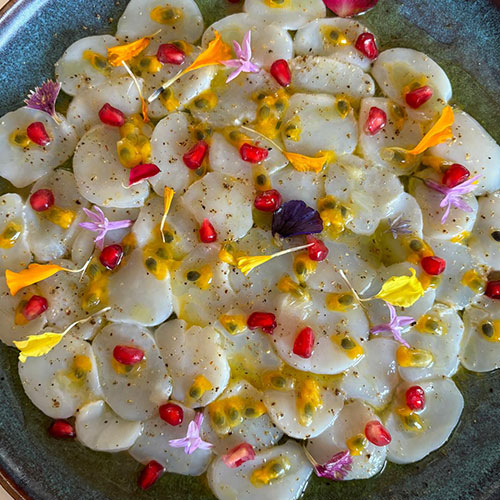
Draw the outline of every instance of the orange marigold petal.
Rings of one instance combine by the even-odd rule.
[[[223,41],[219,33],[216,30],[214,33],[215,37],[209,44],[207,48],[198,55],[198,57],[181,73],[183,74],[196,69],[210,65],[219,64],[224,61],[231,59],[232,54],[230,46]]]
[[[107,49],[108,53],[108,59],[109,63],[113,66],[118,66],[122,64],[122,62],[126,62],[136,56],[140,53],[149,45],[150,41],[150,37],[143,37],[133,42],[126,44],[113,47]]]
[[[320,172],[328,159],[328,155],[324,154],[317,157],[310,157],[296,153],[292,153],[284,151],[283,154],[289,161],[296,170],[303,172],[312,171],[316,173]]]
[[[37,264],[30,264],[27,269],[25,269],[19,272],[13,272],[7,269],[5,272],[6,282],[12,296],[16,295],[17,292],[23,288],[48,278],[59,271],[64,270],[62,267],[54,264],[47,264],[43,265]]]
[[[407,152],[413,155],[417,155],[422,153],[429,148],[440,144],[453,137],[451,126],[454,122],[454,114],[452,109],[450,106],[446,106],[443,110],[440,117],[417,145],[417,146]]]

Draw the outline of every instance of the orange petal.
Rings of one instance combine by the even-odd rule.
[[[296,170],[303,172],[312,171],[316,173],[320,172],[324,166],[329,157],[329,155],[325,153],[317,157],[310,157],[296,153],[294,153],[283,151],[284,156],[285,156]]]
[[[214,32],[215,38],[211,41],[206,49],[200,53],[190,66],[183,70],[182,75],[190,71],[203,67],[211,65],[220,64],[224,61],[231,59],[232,55],[231,49],[229,45],[222,41],[220,34],[216,31]]]
[[[150,41],[150,37],[143,37],[133,42],[126,44],[108,48],[108,59],[109,63],[113,66],[118,66],[122,64],[122,62],[126,62],[136,56],[140,53],[149,45]]]
[[[12,296],[13,296],[21,289],[35,283],[45,280],[59,271],[63,270],[65,269],[60,266],[53,264],[39,265],[41,264],[30,264],[28,268],[16,273],[7,269],[5,272],[6,282]]]

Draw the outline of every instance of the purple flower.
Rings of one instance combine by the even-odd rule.
[[[370,331],[373,334],[377,334],[383,332],[391,332],[395,340],[407,347],[410,347],[408,343],[403,339],[401,335],[401,331],[415,322],[414,317],[404,316],[398,316],[395,309],[393,305],[385,301],[390,313],[390,322],[385,324],[381,324],[371,328]]]
[[[402,215],[400,214],[393,220],[388,218],[389,227],[388,231],[392,233],[394,239],[397,239],[398,235],[403,234],[411,234],[412,231],[410,225],[410,220],[402,219]]]
[[[318,233],[322,232],[323,228],[323,222],[318,211],[306,205],[305,201],[297,200],[292,200],[283,204],[277,211],[273,213],[272,226],[272,231],[273,235],[277,233],[284,238],[298,235]]]
[[[474,210],[460,197],[471,192],[475,189],[477,180],[482,176],[477,175],[451,188],[444,185],[428,179],[424,181],[428,187],[440,193],[445,194],[440,204],[442,208],[446,207],[446,209],[440,223],[445,224],[452,206],[457,208],[466,212],[471,212]]]
[[[322,464],[317,463],[315,460],[305,447],[303,447],[306,456],[314,468],[316,475],[323,478],[331,479],[335,481],[340,481],[344,479],[347,474],[352,468],[352,458],[348,450],[341,451],[332,456],[326,463]]]
[[[194,419],[189,423],[186,435],[186,437],[178,439],[169,440],[169,445],[175,448],[180,448],[184,447],[184,452],[189,455],[195,452],[197,449],[208,450],[212,448],[213,444],[202,440],[200,436],[200,430],[204,417],[201,412],[196,412]]]
[[[237,41],[233,40],[233,45],[235,53],[238,59],[232,59],[221,62],[226,66],[236,68],[227,78],[226,83],[228,83],[235,78],[242,72],[249,72],[256,73],[260,71],[260,67],[257,65],[251,62],[252,55],[251,44],[251,31],[248,31],[245,35],[242,42],[242,46],[241,47]]]
[[[29,96],[24,102],[28,108],[44,112],[48,114],[57,122],[59,121],[56,115],[55,104],[61,88],[61,83],[50,80],[46,80],[40,87],[36,87],[34,91],[31,91]]]
[[[79,223],[79,226],[90,231],[98,233],[94,241],[97,247],[102,250],[104,246],[104,239],[108,231],[130,227],[134,223],[131,220],[109,221],[98,206],[94,206],[95,213],[85,208],[83,210],[87,216],[92,222],[85,222]]]

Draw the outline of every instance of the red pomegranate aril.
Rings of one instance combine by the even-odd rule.
[[[199,231],[200,241],[204,243],[214,243],[217,239],[217,234],[213,226],[207,218],[205,218],[200,226]]]
[[[105,247],[101,252],[99,259],[103,266],[110,270],[116,268],[120,263],[122,259],[123,255],[123,251],[122,247],[118,244],[114,244]]]
[[[267,149],[252,145],[248,143],[244,143],[240,148],[240,155],[243,160],[247,162],[255,164],[261,162],[266,159],[268,155],[268,151]]]
[[[364,128],[365,134],[372,136],[376,134],[386,126],[387,120],[387,116],[385,112],[381,109],[374,106],[370,108],[366,122]]]
[[[30,196],[30,204],[33,210],[40,212],[45,211],[52,207],[55,201],[54,196],[52,191],[48,189],[39,189]]]
[[[188,152],[183,155],[183,161],[186,166],[190,169],[195,170],[200,167],[205,157],[208,150],[208,145],[205,141],[201,140],[191,148]]]
[[[141,472],[138,481],[138,485],[142,490],[146,490],[153,486],[156,482],[163,474],[165,470],[163,466],[155,460],[151,460],[151,461],[147,463],[143,470]]]
[[[58,439],[66,439],[75,438],[76,434],[74,427],[68,422],[66,420],[58,419],[59,420],[54,420],[50,426],[48,431],[51,436]]]
[[[500,280],[496,280],[498,281],[489,281],[486,286],[485,293],[485,295],[492,299],[500,299]]]
[[[374,34],[366,32],[361,34],[357,39],[355,43],[355,48],[360,52],[366,57],[371,60],[377,59],[378,55],[378,49],[376,44]]]
[[[33,295],[27,302],[22,309],[22,313],[26,320],[30,321],[38,317],[46,311],[48,307],[48,302],[44,297],[37,295]]]
[[[312,245],[308,247],[308,257],[312,260],[318,262],[325,260],[328,255],[329,251],[328,249],[322,241],[310,235],[309,234],[306,238],[307,243],[312,243]]]
[[[274,212],[279,209],[282,203],[282,199],[281,194],[277,190],[271,189],[260,193],[255,197],[254,204],[255,208],[261,211],[266,212]]]
[[[113,356],[115,360],[124,365],[134,365],[142,361],[144,357],[144,351],[138,348],[130,346],[117,345],[113,350]]]
[[[120,127],[125,123],[126,118],[123,112],[107,103],[105,103],[100,110],[98,114],[101,121],[103,123],[111,126]]]
[[[241,0],[228,0],[229,2],[234,4],[239,3],[240,3]]]
[[[139,164],[130,169],[129,176],[129,186],[137,183],[141,181],[152,177],[158,174],[160,170],[158,166],[154,164]]]
[[[287,61],[283,59],[280,59],[273,62],[270,68],[270,72],[279,85],[286,87],[291,83],[291,71]]]
[[[368,441],[377,446],[386,446],[390,443],[392,439],[390,434],[384,426],[377,420],[373,420],[368,422],[365,427],[364,433]]]
[[[295,339],[293,346],[293,353],[300,357],[307,359],[311,357],[315,341],[315,337],[314,332],[310,327],[305,327],[300,331]]]
[[[439,275],[443,273],[446,267],[446,261],[440,257],[432,256],[427,256],[422,258],[420,262],[421,266],[426,273],[430,275],[435,276]]]
[[[251,330],[261,329],[264,333],[272,334],[277,325],[276,321],[276,317],[273,313],[263,312],[255,312],[251,313],[247,320],[247,327]]]
[[[50,137],[47,132],[43,123],[41,122],[32,122],[27,128],[26,132],[29,139],[34,143],[40,146],[47,146],[51,141]]]
[[[405,394],[406,402],[407,406],[412,410],[420,410],[424,408],[425,404],[425,391],[419,386],[412,386],[408,388]]]
[[[408,105],[409,106],[414,109],[417,109],[427,102],[432,97],[433,93],[433,89],[428,86],[423,86],[408,92],[405,96],[405,100]]]
[[[159,406],[159,413],[162,420],[173,426],[176,426],[182,424],[184,415],[182,407],[176,404],[172,403],[167,403]]]
[[[470,177],[470,173],[467,168],[459,164],[455,163],[450,166],[443,175],[442,180],[442,184],[449,188],[453,188],[462,183]]]
[[[158,48],[156,56],[161,63],[166,64],[181,65],[185,61],[186,55],[178,46],[172,43],[167,43],[165,44],[161,44]]]
[[[244,442],[229,450],[227,454],[226,454],[221,457],[226,466],[230,468],[236,468],[240,466],[244,463],[251,460],[255,459],[255,452],[252,446],[248,443]]]

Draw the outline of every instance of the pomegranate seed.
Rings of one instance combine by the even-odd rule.
[[[433,91],[431,87],[427,86],[423,86],[409,92],[405,96],[405,100],[408,105],[409,106],[414,109],[418,109],[420,107],[432,97]]]
[[[48,189],[39,189],[30,196],[30,204],[34,211],[41,212],[47,210],[54,205],[55,199],[54,201],[54,196],[52,191]]]
[[[244,143],[240,148],[240,155],[243,160],[254,164],[259,163],[267,158],[268,154],[268,150],[264,148],[257,147],[247,143]]]
[[[240,2],[242,0],[228,0],[229,2],[235,4]]]
[[[65,420],[60,419],[53,421],[49,428],[49,433],[53,438],[61,439],[74,438],[76,435],[74,428],[70,423]]]
[[[424,408],[425,404],[425,393],[423,389],[419,386],[412,386],[407,389],[405,396],[407,405],[411,410],[420,410]]]
[[[355,43],[355,48],[360,52],[366,57],[371,60],[377,59],[378,55],[378,49],[376,44],[374,34],[366,32],[361,34],[357,39]]]
[[[255,208],[261,211],[266,212],[274,212],[281,206],[282,202],[282,198],[279,192],[274,189],[264,191],[258,194],[254,201]]]
[[[315,341],[315,337],[314,332],[311,328],[305,327],[300,331],[295,339],[293,346],[293,353],[300,357],[307,359],[311,357]]]
[[[208,145],[205,141],[201,140],[191,148],[188,152],[183,155],[183,160],[185,165],[189,168],[194,170],[200,167],[205,157],[208,150]]]
[[[229,452],[221,457],[226,466],[230,468],[236,468],[246,462],[255,459],[255,453],[253,448],[249,443],[244,442],[228,451]]]
[[[440,257],[432,256],[426,256],[421,259],[420,263],[423,269],[426,273],[430,275],[435,276],[439,275],[443,273],[446,267],[446,261]]]
[[[366,122],[364,128],[365,134],[372,136],[376,134],[386,126],[387,120],[387,116],[385,112],[381,109],[374,106],[370,108]]]
[[[181,65],[185,61],[186,55],[179,47],[172,43],[167,43],[165,44],[161,44],[158,48],[156,56],[161,63],[166,64]]]
[[[199,231],[200,241],[204,243],[214,243],[217,239],[217,234],[213,226],[207,218],[205,218],[200,226]]]
[[[280,59],[273,62],[270,68],[270,72],[279,85],[286,87],[291,83],[291,72],[287,61],[283,59]]]
[[[98,114],[101,121],[103,123],[111,126],[120,127],[125,123],[126,118],[123,112],[107,103],[103,105]]]
[[[123,255],[123,251],[122,247],[118,244],[114,244],[105,247],[101,252],[99,259],[103,266],[110,270],[111,270],[118,266],[122,259]]]
[[[322,241],[308,234],[306,238],[307,243],[312,243],[314,244],[308,247],[308,255],[310,259],[317,262],[322,261],[326,258],[329,252],[328,248],[325,245]]]
[[[485,295],[492,299],[500,299],[500,280],[496,280],[498,281],[488,281],[485,291]]]
[[[459,164],[455,163],[450,166],[444,174],[442,178],[442,184],[450,188],[455,187],[460,184],[466,180],[470,177],[470,173],[468,169],[463,166]]]
[[[22,309],[22,313],[25,318],[29,321],[33,320],[47,310],[48,306],[48,302],[43,296],[33,295],[24,306]]]
[[[254,312],[248,317],[247,321],[247,325],[250,330],[261,329],[264,333],[272,334],[277,325],[275,316],[273,313],[261,312]]]
[[[377,420],[372,420],[374,421],[370,421],[366,424],[364,432],[367,439],[369,441],[376,446],[384,446],[388,445],[391,441],[391,435],[383,425]]]
[[[147,179],[156,175],[161,171],[155,164],[139,164],[132,168],[129,173],[129,186],[137,183],[145,179]]]
[[[164,472],[164,468],[161,464],[154,460],[149,461],[141,472],[138,481],[138,485],[142,490],[146,490],[153,486],[156,481],[162,476]]]
[[[167,403],[160,406],[159,410],[160,418],[172,426],[176,426],[182,424],[184,415],[183,410],[179,405],[172,403]]]
[[[32,122],[27,128],[26,132],[29,139],[34,143],[40,146],[47,146],[51,141],[50,137],[47,132],[43,123],[41,122]]]
[[[113,356],[115,360],[122,364],[127,365],[133,365],[139,363],[144,357],[144,351],[138,348],[129,346],[117,345],[113,350]]]

